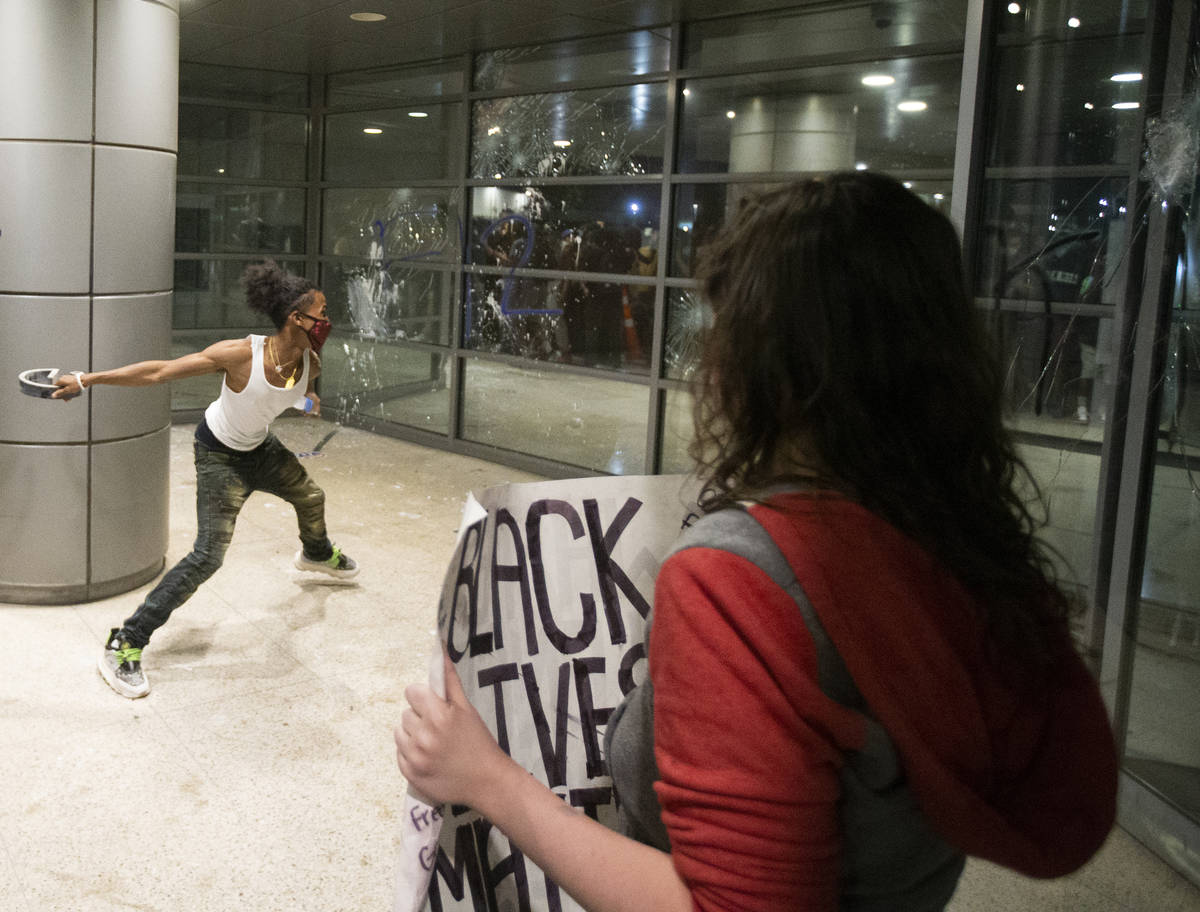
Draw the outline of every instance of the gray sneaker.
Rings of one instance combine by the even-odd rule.
[[[119,694],[130,699],[135,699],[146,696],[150,689],[148,682],[141,668],[141,649],[130,645],[128,641],[121,639],[121,630],[115,627],[111,631],[98,665],[98,670],[105,681]]]
[[[313,571],[327,574],[334,578],[347,580],[352,578],[358,574],[359,568],[355,561],[343,553],[339,547],[334,546],[330,557],[324,561],[314,560],[307,557],[302,549],[295,554],[294,565],[299,569],[305,571]]]

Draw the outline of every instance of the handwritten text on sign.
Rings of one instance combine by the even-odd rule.
[[[644,676],[644,634],[658,568],[678,533],[695,493],[679,475],[653,477],[581,479],[488,489],[479,499],[488,514],[464,530],[448,572],[439,611],[439,628],[468,695],[505,751],[571,805],[610,826],[615,819],[612,786],[602,757],[603,727],[618,703]],[[467,808],[451,806],[428,864],[434,868],[426,907],[432,910],[499,910],[556,912],[579,908],[486,821]]]

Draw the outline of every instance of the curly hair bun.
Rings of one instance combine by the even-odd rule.
[[[314,284],[305,278],[288,273],[273,260],[269,259],[261,263],[248,266],[242,275],[242,283],[245,289],[248,306],[252,309],[268,316],[277,327],[281,327],[289,314],[301,305],[302,299],[315,288]]]

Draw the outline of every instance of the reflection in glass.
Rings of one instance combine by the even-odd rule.
[[[252,332],[273,331],[273,326],[265,316],[250,309],[246,303],[241,277],[247,265],[261,259],[231,260],[188,260],[176,259],[175,266],[172,327],[174,331],[221,328],[229,330],[229,335],[219,338],[233,338]],[[304,275],[304,261],[278,260],[283,267],[294,274]]]
[[[283,107],[306,107],[308,103],[308,75],[304,74],[228,67],[181,61],[179,67],[179,94],[181,98],[255,103]]]
[[[1147,12],[1147,0],[1091,0],[1085,5],[1073,0],[1037,0],[1016,4],[1015,10],[1006,9],[1010,4],[998,4],[996,23],[1000,34],[1006,39],[1024,36],[1043,39],[1056,37],[1077,40],[1090,33],[1110,34],[1130,30],[1143,31]],[[1068,24],[1074,18],[1079,24],[1073,28]]]
[[[471,175],[476,178],[571,175],[624,175],[661,173],[664,150],[665,120],[665,82],[551,94],[514,96],[476,101],[472,108]]]
[[[668,69],[671,31],[665,28],[623,33],[539,46],[530,46],[490,51],[476,55],[473,86],[479,90],[511,90],[534,89],[551,84],[591,79],[603,80],[661,72]]]
[[[674,192],[674,215],[671,227],[671,259],[669,265],[669,275],[689,278],[694,274],[696,259],[703,246],[747,197],[781,186],[783,183],[755,182],[722,184],[716,183],[690,184],[676,184]],[[928,204],[948,215],[952,200],[950,179],[913,178],[908,180],[903,173],[893,175]]]
[[[222,374],[205,374],[170,382],[170,407],[173,411],[188,410],[203,410],[219,396],[223,378]],[[217,342],[230,338],[236,338],[236,333],[217,330],[173,330],[169,353],[172,359],[200,351]],[[256,328],[252,331],[260,333],[270,332],[269,325]]]
[[[660,190],[659,185],[593,185],[577,186],[555,185],[522,188],[492,187],[475,188],[472,195],[472,217],[469,262],[484,265],[498,265],[546,269],[561,269],[623,274],[633,273],[638,250],[644,247],[652,249],[656,267]],[[639,268],[637,275],[654,275]]]
[[[1130,220],[1127,211],[1124,180],[1066,178],[1054,181],[992,181],[987,185],[979,269],[976,273],[976,295],[989,306],[998,343],[1006,360],[1009,403],[1022,427],[1039,418],[1041,431],[1072,433],[1056,422],[1073,421],[1084,427],[1103,419],[1115,378],[1111,369],[1116,360],[1114,318],[1106,312],[1117,304],[1123,287]]]
[[[994,126],[987,161],[992,166],[1077,165],[1125,165],[1136,151],[1135,137],[1139,122],[1138,106],[1142,85],[1131,77],[1138,74],[1143,42],[1140,34],[1066,41],[1059,44],[1040,43],[998,49],[995,80]],[[1114,103],[1134,103],[1134,108],[1116,109]],[[1127,73],[1130,79],[1114,81],[1112,76]]]
[[[462,225],[460,211],[461,194],[457,188],[410,189],[406,188],[373,188],[369,189],[328,189],[323,192],[322,253],[344,256],[370,257],[384,262],[454,261],[458,258]]]
[[[645,374],[649,368],[652,303],[644,340],[632,315],[635,300],[624,283],[536,279],[511,273],[503,276],[468,275],[464,347],[476,350]]]
[[[457,58],[431,64],[380,70],[331,74],[327,83],[327,104],[331,107],[375,103],[394,104],[402,99],[457,94],[463,91],[464,75]]]
[[[687,81],[682,93],[678,165],[680,172],[816,172],[864,167],[897,173],[914,169],[952,169],[956,137],[961,60],[957,55]],[[888,86],[863,86],[864,74],[888,74],[893,80]],[[899,106],[908,102],[925,106],[906,111]]]
[[[662,412],[661,450],[660,464],[662,474],[690,473],[696,468],[688,451],[694,435],[693,408],[693,396],[685,391],[668,389],[663,391],[664,405]]]
[[[455,163],[461,147],[461,128],[462,108],[461,104],[430,104],[416,107],[332,114],[325,117],[325,179],[368,185],[391,181],[448,179],[455,176]]]
[[[323,350],[320,389],[323,406],[338,411],[341,415],[405,425],[443,434],[448,433],[450,409],[449,378],[451,359],[448,354],[414,348],[400,343],[352,335],[335,326],[335,333]]]
[[[542,372],[471,359],[465,365],[462,429],[465,439],[612,474],[642,474],[645,469],[646,422],[649,390],[647,386],[555,371]]]
[[[249,187],[230,184],[181,182],[177,187],[175,252],[238,252],[303,253],[305,246],[305,193],[304,189]]]
[[[345,330],[367,339],[418,341],[448,346],[451,335],[451,317],[453,297],[453,276],[449,272],[412,267],[399,261],[387,263],[372,261],[363,263],[327,263],[322,266],[322,287],[325,293],[330,317],[337,331]]]
[[[743,63],[768,61],[885,49],[940,42],[961,45],[965,32],[967,3],[959,1],[950,3],[874,3],[838,4],[842,9],[790,10],[757,16],[740,16],[691,24],[686,27],[683,55],[685,68],[722,66],[733,60]]]
[[[183,176],[302,181],[306,176],[308,115],[186,104],[179,104],[178,173]]]

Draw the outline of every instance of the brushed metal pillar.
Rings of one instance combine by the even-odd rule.
[[[4,0],[0,8],[0,465],[0,601],[30,604],[62,604],[105,597],[140,585],[161,571],[167,544],[170,399],[166,387],[140,388],[98,387],[69,404],[35,399],[20,394],[15,375],[24,368],[105,369],[133,361],[169,357],[173,269],[178,77],[179,0]]]

